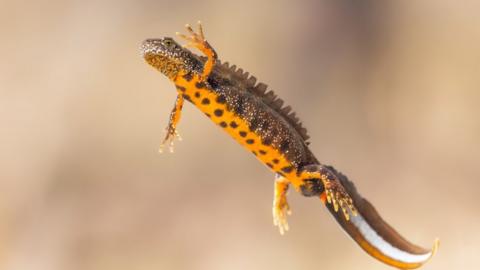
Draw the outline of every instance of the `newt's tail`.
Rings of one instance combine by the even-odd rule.
[[[354,241],[365,251],[374,258],[387,264],[402,269],[414,269],[420,267],[430,259],[435,253],[438,247],[439,243],[437,238],[431,250],[424,249],[411,243],[404,238],[382,219],[373,206],[367,200],[360,196],[352,182],[349,181],[346,176],[338,172],[332,167],[328,167],[339,179],[346,190],[353,200],[353,204],[357,209],[358,215],[350,215],[350,220],[347,221],[341,211],[335,211],[333,205],[326,202],[326,197],[324,192],[320,197],[336,220]]]

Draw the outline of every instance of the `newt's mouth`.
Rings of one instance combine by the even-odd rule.
[[[142,42],[140,49],[141,53],[144,58],[148,54],[158,54],[161,52],[160,48],[161,40],[159,39],[146,39],[146,40]]]

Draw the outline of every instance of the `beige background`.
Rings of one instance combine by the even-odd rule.
[[[442,238],[439,253],[424,269],[479,269],[480,239],[479,191],[480,129],[480,21],[478,1],[253,1],[2,1],[0,9],[0,269],[100,269],[209,269],[389,269],[366,255],[346,237],[318,200],[291,193],[290,200],[294,213],[289,219],[292,230],[282,237],[272,225],[271,208],[273,174],[211,123],[191,105],[186,106],[179,129],[185,140],[177,144],[175,154],[158,154],[157,150],[175,97],[174,87],[167,79],[144,63],[139,52],[139,44],[147,37],[171,36],[188,22],[203,20],[207,36],[221,57],[246,69],[268,84],[296,110],[310,131],[313,150],[323,162],[334,165],[353,179],[364,196],[370,199],[387,220],[411,241],[428,247],[436,236]]]

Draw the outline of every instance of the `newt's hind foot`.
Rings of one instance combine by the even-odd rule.
[[[321,179],[324,185],[327,202],[333,204],[334,209],[337,213],[340,208],[344,215],[346,220],[350,220],[350,212],[353,216],[357,216],[357,211],[354,205],[352,199],[338,180],[330,173],[325,174],[321,173]]]
[[[354,205],[352,199],[343,186],[335,173],[334,173],[325,166],[323,165],[313,164],[315,165],[308,165],[304,166],[302,174],[305,182],[308,180],[313,180],[322,181],[324,192],[320,195],[323,202],[326,203],[332,204],[336,213],[340,209],[341,209],[346,220],[350,220],[350,214],[357,216],[357,210]],[[311,196],[310,194],[305,196]]]
[[[291,211],[287,201],[286,194],[288,190],[289,184],[285,178],[277,176],[275,181],[274,196],[272,212],[273,214],[273,221],[275,226],[278,226],[281,235],[282,235],[289,230],[287,219],[287,215],[291,215]]]

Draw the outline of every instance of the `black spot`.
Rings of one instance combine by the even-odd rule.
[[[223,114],[223,110],[219,109],[216,109],[214,112],[214,113],[217,117],[221,117]]]
[[[256,151],[252,151],[252,152],[256,157],[257,155]]]
[[[317,178],[310,178],[312,179],[307,179],[303,180],[304,184],[300,186],[301,191],[303,195],[308,197],[315,196],[321,194],[324,190],[322,182]]]
[[[241,137],[246,137],[247,136],[247,132],[243,131],[240,131],[239,134]]]
[[[269,130],[270,128],[270,122],[267,120],[263,120],[260,126],[261,126],[262,129]]]
[[[267,152],[263,150],[259,150],[259,152],[261,155],[265,155]]]
[[[227,123],[223,121],[220,123],[220,125],[221,127],[226,128],[227,127]]]
[[[205,113],[206,116],[210,118],[212,116],[208,113]]]
[[[272,164],[267,162],[266,165],[271,168],[273,168],[273,165]]]
[[[279,162],[279,160],[277,159],[273,159],[272,162],[276,164],[280,163]]]
[[[218,95],[216,99],[216,102],[222,104],[226,103],[226,100],[224,95]]]
[[[200,88],[205,88],[205,83],[203,82],[196,82],[195,84],[196,88],[202,89]]]
[[[245,98],[241,96],[240,96],[235,105],[235,112],[236,114],[241,116],[244,115],[245,111]]]
[[[267,146],[272,144],[273,142],[273,138],[275,138],[274,134],[272,133],[275,132],[275,129],[271,129],[270,131],[265,134],[263,134],[262,139],[262,143]]]
[[[255,131],[257,128],[259,124],[259,121],[257,117],[254,117],[251,121],[249,125],[249,127],[251,131]]]
[[[215,76],[209,76],[208,82],[211,88],[212,87],[213,89],[217,89],[218,88],[220,84],[216,78],[212,78]]]
[[[195,97],[198,98],[200,97],[200,93],[199,92],[195,92]]]
[[[239,127],[238,126],[238,125],[235,121],[231,121],[233,122],[230,122],[230,127],[235,128]]]
[[[176,85],[176,88],[180,91],[185,92],[186,90],[186,88],[178,85]]]
[[[188,101],[192,102],[192,101],[189,95],[183,94],[182,93],[183,98]]]
[[[206,105],[210,104],[210,100],[207,98],[203,98],[201,102],[202,104]]]
[[[288,173],[292,172],[293,168],[294,170],[293,166],[286,166],[288,167],[283,167],[281,170],[286,173]]]
[[[285,140],[287,141],[283,141],[280,145],[279,151],[280,150],[282,152],[286,152],[289,148],[289,141]]]
[[[301,171],[311,172],[315,172],[319,171],[320,173],[321,174],[328,173],[328,169],[326,169],[326,166],[321,166],[313,164],[303,164],[298,167],[301,167]]]
[[[252,139],[247,139],[246,142],[248,144],[253,144],[254,142],[254,140]]]
[[[191,81],[193,77],[194,76],[190,73],[186,73],[188,74],[183,75],[183,78],[188,81]]]
[[[263,139],[262,143],[267,146],[272,144],[273,141],[272,138],[268,137],[267,138],[263,138]]]

